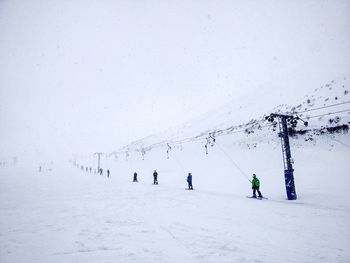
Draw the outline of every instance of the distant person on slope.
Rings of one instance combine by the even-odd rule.
[[[137,173],[135,172],[133,176],[133,182],[138,182],[137,177]]]
[[[251,182],[252,183],[253,195],[253,196],[251,197],[256,198],[256,190],[258,193],[259,198],[263,198],[263,197],[260,191],[260,182],[258,178],[257,178],[255,174],[253,174],[253,178]]]
[[[155,169],[153,174],[154,180],[154,185],[158,185],[158,179],[157,181],[158,175],[158,174],[156,170]]]
[[[188,188],[189,190],[193,190],[192,181],[192,176],[190,172],[187,177]]]
[[[108,168],[107,170],[107,178],[109,178],[110,174],[110,172]]]

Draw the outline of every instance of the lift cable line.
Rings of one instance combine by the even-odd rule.
[[[172,156],[174,157],[174,158],[177,164],[180,168],[185,175],[186,173],[186,172],[183,165],[181,163],[177,157],[175,153],[174,152]]]
[[[267,124],[269,125],[264,125],[257,127],[251,127],[244,129],[239,130],[235,130],[228,132],[220,134],[216,134],[216,138],[217,137],[225,136],[238,133],[242,133],[247,131],[247,129],[251,129],[254,130],[267,127],[271,127],[275,125],[273,124]],[[203,137],[191,137],[176,141],[173,141],[172,144],[181,144],[185,143],[198,141],[202,141],[206,142],[207,141],[207,137],[201,136]],[[261,121],[258,121],[258,123],[263,123],[262,119]],[[154,146],[159,145],[157,144],[153,144],[155,145],[151,145],[151,147]]]
[[[310,109],[302,111],[293,112],[293,113],[297,113],[298,114],[307,112],[319,110],[332,107],[338,106],[346,104],[349,104],[350,102],[350,101],[345,101],[345,102],[334,104],[328,105],[321,107]]]
[[[326,134],[328,137],[342,145],[349,149],[350,149],[350,146],[342,142],[327,134]]]
[[[307,117],[308,119],[320,117],[325,116],[336,114],[340,113],[349,112],[350,112],[350,109],[346,109],[348,110],[344,110],[335,112],[331,112],[327,113],[314,116]]]
[[[179,140],[171,140],[163,141],[149,145],[147,148],[151,148],[159,146],[166,144],[170,144],[175,145],[182,144],[199,141],[203,141],[206,142],[206,138],[208,138],[204,135],[200,136],[189,137]],[[274,126],[274,124],[269,124],[265,125],[261,125],[258,127],[251,127],[239,130],[234,130],[224,133],[214,135],[217,137],[225,136],[233,134],[245,132],[249,129],[255,130],[257,129]],[[264,123],[266,121],[262,120],[258,120],[256,124]],[[126,150],[117,152],[118,153],[124,153],[128,151]],[[211,138],[213,137],[208,136]]]
[[[231,162],[244,177],[250,182],[251,182],[248,176],[237,164],[229,154],[216,142],[216,144],[219,148],[224,154]]]
[[[206,137],[203,136],[199,137],[200,136],[188,137],[181,140],[169,141],[164,141],[152,144],[147,147],[148,149],[152,148],[166,144],[179,145],[192,142],[201,141],[206,142]],[[224,133],[214,135],[217,137],[226,136],[239,133],[243,133],[247,131],[247,129],[255,130],[267,127],[271,127],[276,126],[273,124],[269,124],[265,125],[261,125],[257,127],[249,127],[244,129],[238,130],[234,130]],[[125,153],[128,157],[128,152],[131,150],[124,150],[122,151],[112,152],[116,154],[120,154]],[[261,120],[257,122],[257,124],[262,123],[264,123],[264,120]]]

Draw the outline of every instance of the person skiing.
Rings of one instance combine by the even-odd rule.
[[[192,176],[190,172],[187,177],[188,189],[189,190],[193,190],[192,181]]]
[[[259,198],[263,198],[263,197],[260,191],[260,182],[258,178],[257,178],[255,174],[253,174],[253,178],[251,182],[252,183],[253,195],[253,196],[251,197],[256,198],[256,190],[258,193]]]
[[[133,176],[133,182],[138,182],[137,177],[137,173],[135,172]]]
[[[110,172],[108,168],[107,170],[107,178],[109,178],[110,174]]]
[[[156,170],[155,169],[153,174],[154,180],[154,185],[158,185],[158,179],[157,181],[158,174]]]

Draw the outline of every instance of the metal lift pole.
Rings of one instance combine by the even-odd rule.
[[[288,130],[287,119],[292,117],[292,116],[277,114],[271,114],[272,117],[278,117],[280,121],[280,133],[279,135],[281,139],[282,151],[284,167],[284,171],[286,190],[288,200],[296,200],[297,196],[295,188],[294,177],[294,170],[292,165],[291,154],[289,139]]]

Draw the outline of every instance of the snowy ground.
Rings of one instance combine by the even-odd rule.
[[[262,182],[262,192],[270,199],[261,201],[246,198],[251,192],[249,183],[243,175],[239,173],[217,145],[209,149],[210,153],[205,156],[202,146],[193,144],[171,153],[170,159],[166,159],[164,148],[151,152],[143,161],[137,156],[130,156],[130,160],[102,160],[103,167],[111,170],[111,178],[83,172],[69,163],[55,163],[53,170],[39,173],[36,167],[21,165],[0,168],[0,262],[8,263],[55,262],[270,262],[350,262],[350,209],[348,196],[349,150],[342,145],[335,145],[330,150],[327,143],[294,148],[295,173],[298,201],[285,201],[280,148],[265,144],[254,150],[234,149],[228,139],[220,141],[221,146],[244,171],[257,173]],[[193,173],[195,191],[186,191],[185,177],[187,172]],[[160,185],[152,186],[152,170],[158,168]],[[139,174],[140,183],[132,183],[132,173],[136,170]]]

